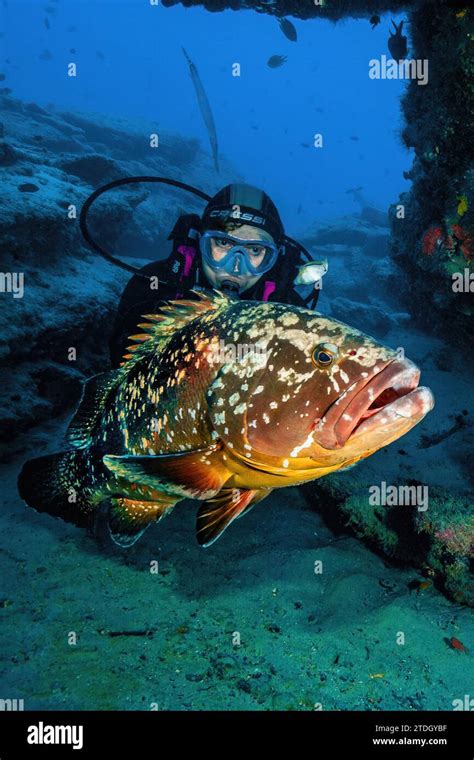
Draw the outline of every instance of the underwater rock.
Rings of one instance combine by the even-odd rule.
[[[17,155],[15,151],[11,146],[6,143],[0,143],[0,166],[4,167],[13,165],[17,160]]]
[[[380,223],[384,213],[371,207],[368,213],[369,218],[363,218],[362,214],[345,215],[339,218],[326,221],[319,220],[301,232],[299,237],[305,246],[309,248],[324,245],[340,245],[350,247],[366,245],[372,239],[380,240],[383,235],[381,228],[388,226],[388,222]],[[390,233],[387,228],[386,237]]]
[[[382,227],[389,227],[389,222],[387,212],[373,207],[368,206],[364,206],[360,213],[360,218],[365,221],[375,226]]]
[[[75,159],[61,162],[59,165],[66,173],[76,175],[87,183],[94,186],[106,183],[123,176],[123,172],[115,161],[106,157],[95,154],[91,154]]]
[[[32,183],[24,183],[18,186],[18,190],[21,192],[35,192],[39,191],[40,188],[36,185]]]
[[[446,11],[445,5],[436,3],[413,9],[410,15],[412,54],[415,59],[430,59],[429,87],[419,87],[412,81],[408,86],[401,105],[407,122],[401,136],[406,147],[414,149],[415,157],[409,176],[413,182],[410,191],[401,195],[397,203],[390,210],[392,232],[391,255],[399,267],[398,289],[408,308],[422,326],[428,326],[461,347],[472,344],[472,294],[453,292],[452,275],[466,267],[472,272],[474,258],[472,246],[474,227],[474,172],[472,168],[472,151],[465,149],[474,142],[474,92],[470,84],[472,77],[472,50],[469,38],[469,13],[454,14]],[[431,30],[436,28],[440,39],[450,43],[438,45]],[[405,208],[404,219],[397,215],[396,208]]]
[[[369,305],[366,303],[352,301],[346,298],[339,297],[331,300],[331,313],[338,319],[352,325],[358,329],[379,338],[383,338],[390,330],[393,323],[391,314],[390,317],[386,311],[374,305]]]
[[[162,0],[163,6],[168,7],[175,5],[182,5],[186,7],[201,6],[212,12],[224,11],[225,9],[238,10],[253,10],[278,17],[290,16],[303,19],[318,18],[325,18],[336,20],[349,17],[356,18],[367,18],[369,5],[366,0],[353,0],[336,3],[303,3],[292,0],[245,0],[207,0]],[[395,13],[406,9],[406,3],[401,0],[373,0],[370,4],[370,13],[375,15],[371,16],[376,19],[375,12],[379,15],[389,11]],[[419,5],[420,0],[414,0],[413,6]]]
[[[443,488],[430,486],[428,502],[423,509],[406,504],[393,506],[369,504],[369,485],[363,487],[354,480],[343,483],[330,476],[317,484],[321,492],[317,507],[331,523],[334,529],[352,529],[356,536],[394,560],[416,567],[432,580],[437,586],[458,603],[474,607],[474,577],[472,566],[474,555],[474,516],[468,500],[462,495],[457,496]],[[310,491],[306,486],[300,489],[310,502]],[[412,481],[411,486],[422,485]]]
[[[393,266],[388,258],[389,238],[389,233],[385,234],[375,235],[367,238],[362,248],[363,255],[374,257],[393,269]]]

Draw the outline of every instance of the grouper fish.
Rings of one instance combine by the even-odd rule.
[[[202,501],[197,517],[197,539],[202,546],[210,546],[235,519],[243,515],[275,489],[304,483],[351,466],[407,433],[432,409],[434,402],[430,389],[418,386],[420,373],[415,364],[357,330],[311,310],[286,304],[233,300],[218,291],[194,293],[195,300],[170,301],[156,314],[146,315],[120,367],[91,378],[85,384],[82,400],[67,432],[68,450],[27,461],[19,477],[19,492],[29,506],[93,531],[100,515],[111,539],[122,547],[133,544],[149,525],[164,518],[181,499],[190,498]]]

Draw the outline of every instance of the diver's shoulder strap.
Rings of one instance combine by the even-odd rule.
[[[198,262],[198,242],[201,225],[200,217],[195,214],[184,214],[178,218],[168,238],[173,241],[173,249],[166,262],[167,266],[166,278],[169,285],[176,286],[175,298],[179,298],[194,285],[196,269]]]

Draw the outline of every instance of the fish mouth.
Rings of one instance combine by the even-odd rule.
[[[421,371],[408,359],[392,361],[371,377],[355,384],[337,399],[328,409],[323,418],[315,424],[316,438],[319,445],[327,449],[339,449],[354,439],[375,431],[387,437],[398,427],[411,428],[434,407],[434,399],[429,388],[418,386]]]

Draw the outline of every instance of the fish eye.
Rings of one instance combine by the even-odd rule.
[[[322,343],[312,351],[312,361],[314,365],[320,368],[328,368],[333,364],[338,354],[337,347],[331,344]]]

